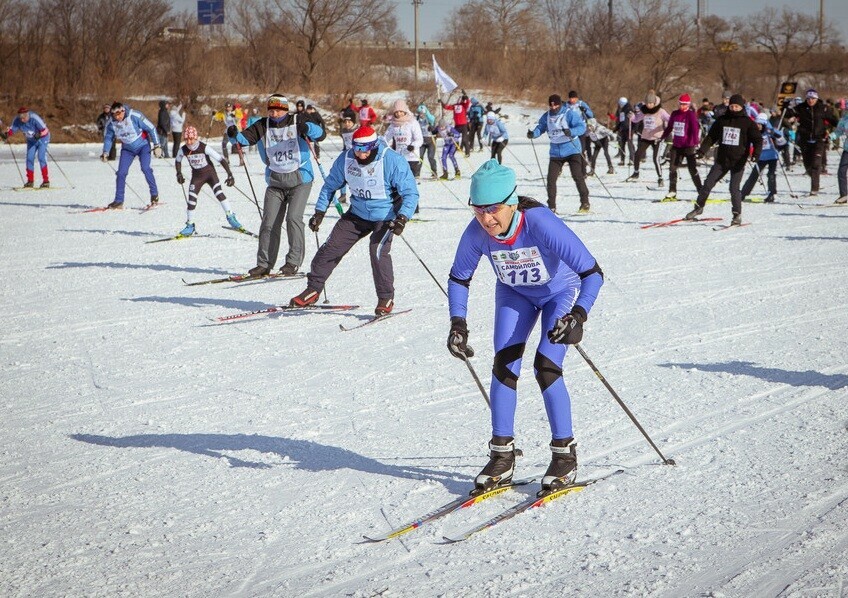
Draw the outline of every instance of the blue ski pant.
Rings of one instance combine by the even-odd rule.
[[[498,283],[496,289],[494,344],[495,354],[490,391],[492,426],[492,435],[514,437],[514,423],[517,401],[517,386],[525,346],[530,334],[541,314],[541,326],[540,339],[534,360],[534,374],[541,391],[553,439],[562,439],[573,437],[570,397],[562,375],[562,367],[567,345],[550,343],[546,333],[552,329],[557,319],[569,313],[577,297],[577,288],[568,288],[556,294],[539,299],[525,296],[512,287]]]
[[[116,184],[115,201],[119,203],[123,203],[125,199],[126,178],[131,164],[136,157],[138,157],[141,169],[147,182],[151,196],[158,195],[158,190],[151,166],[151,150],[148,143],[145,143],[136,148],[122,147],[116,177]]]
[[[27,147],[26,156],[26,170],[30,172],[34,171],[34,163],[36,155],[37,155],[39,163],[42,169],[47,166],[46,154],[50,140],[50,134],[37,140],[32,139],[28,139],[26,143]]]

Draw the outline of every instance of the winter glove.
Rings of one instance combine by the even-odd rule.
[[[177,181],[180,185],[184,184],[185,180],[184,176],[181,172],[177,172],[176,175],[176,179]]]
[[[534,131],[528,130],[526,135],[528,139],[534,139],[535,135],[534,136]]]
[[[308,227],[314,232],[318,232],[321,223],[324,217],[325,212],[315,212],[310,218],[308,222]]]
[[[705,152],[700,149],[699,149],[695,152],[695,156],[697,160],[703,160],[705,156]]]
[[[235,139],[239,133],[238,129],[235,125],[231,125],[227,128],[226,133],[229,139]]]
[[[565,344],[577,344],[582,340],[583,334],[582,324],[586,321],[585,311],[581,308],[575,307],[570,313],[557,320],[556,324],[547,334],[549,339],[552,343]]]
[[[401,235],[403,231],[408,220],[406,216],[399,214],[396,218],[389,223],[389,227],[395,235]]]
[[[162,156],[162,150],[161,148],[158,144],[153,146],[153,153],[154,157],[159,158],[163,157]]]
[[[414,152],[415,148],[414,145],[408,145],[407,147],[406,145],[406,150],[411,153]]]
[[[104,152],[104,153],[101,154],[100,159],[104,163],[108,161],[108,154]]]
[[[230,172],[225,180],[225,185],[229,187],[233,187],[235,184],[234,176]]]
[[[449,352],[455,357],[462,359],[473,357],[474,353],[473,349],[467,345],[468,337],[468,330],[465,318],[459,317],[452,317],[450,330],[447,345]]]
[[[298,136],[305,138],[307,137],[309,129],[308,126],[308,121],[305,119],[299,119],[297,123],[296,128]]]

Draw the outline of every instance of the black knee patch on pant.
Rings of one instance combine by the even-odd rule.
[[[517,388],[517,384],[518,376],[510,370],[507,365],[522,357],[526,345],[522,343],[503,348],[495,354],[493,368],[492,372],[496,379],[506,386],[514,390]]]
[[[562,376],[562,369],[553,362],[547,357],[537,351],[534,362],[535,376],[540,388],[543,392],[557,380]]]

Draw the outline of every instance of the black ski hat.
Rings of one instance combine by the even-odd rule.
[[[548,102],[549,104],[554,103],[558,105],[562,105],[562,99],[560,95],[558,94],[553,94],[549,96]]]
[[[568,98],[577,98],[579,97],[577,92],[573,90],[572,90],[568,92]]]
[[[731,95],[729,103],[731,104],[735,104],[744,107],[746,102],[744,98],[741,94],[737,94],[739,93]]]

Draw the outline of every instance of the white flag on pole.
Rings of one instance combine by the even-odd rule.
[[[441,69],[436,60],[434,55],[432,55],[435,80],[437,84],[445,93],[449,93],[458,87],[457,83]]]

